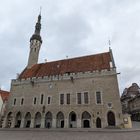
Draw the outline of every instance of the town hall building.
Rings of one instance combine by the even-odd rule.
[[[112,51],[111,49],[107,52],[79,57],[73,58],[69,58],[61,60],[49,62],[42,63],[38,64],[39,52],[41,48],[42,40],[40,33],[41,29],[41,15],[39,15],[35,28],[35,32],[30,39],[30,51],[29,56],[28,63],[25,69],[21,72],[19,76],[11,82],[10,96],[7,104],[3,122],[2,125],[3,128],[104,128],[110,126],[119,126],[123,123],[121,106],[119,92],[117,76],[116,68],[113,57]]]

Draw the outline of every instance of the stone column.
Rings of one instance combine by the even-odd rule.
[[[24,117],[23,119],[22,117],[21,122],[20,128],[24,128]]]
[[[64,118],[64,128],[69,128],[69,121],[67,117],[65,120]]]
[[[56,128],[56,118],[53,118],[52,121],[52,128]]]
[[[11,128],[15,128],[15,123],[16,121],[14,116],[12,119],[11,126]]]
[[[34,118],[31,118],[31,121],[30,128],[34,128],[34,120],[35,122]]]
[[[77,123],[76,121],[77,125],[77,126],[75,127],[80,128],[82,127],[81,121],[82,123],[81,118],[81,114],[79,112],[77,115],[77,121],[76,119]]]
[[[41,119],[41,128],[45,128],[45,118],[44,115]]]
[[[7,117],[5,117],[2,124],[2,128],[6,128],[7,126],[6,127],[7,123]]]
[[[81,128],[81,119],[79,118],[77,118],[77,128]]]
[[[92,128],[96,128],[95,118],[91,117],[90,124],[91,129]]]
[[[102,128],[109,126],[108,125],[107,119],[102,117],[101,118],[101,124]]]

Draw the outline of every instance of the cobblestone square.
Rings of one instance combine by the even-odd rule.
[[[110,130],[100,131],[94,130],[96,131],[82,130],[47,130],[29,129],[31,130],[0,130],[0,140],[139,140],[140,138],[139,133],[140,135],[140,130],[130,131],[126,131],[126,132],[118,130]]]

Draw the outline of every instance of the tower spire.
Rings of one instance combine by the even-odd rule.
[[[37,22],[35,26],[35,30],[34,33],[30,39],[30,43],[32,40],[36,40],[35,39],[41,42],[42,44],[42,39],[40,35],[41,29],[41,11],[40,14],[38,16]]]
[[[34,65],[38,63],[39,52],[41,47],[42,41],[41,34],[40,36],[41,28],[41,11],[40,14],[38,16],[37,23],[36,21],[35,29],[34,33],[30,39],[30,51],[29,55],[27,68],[30,68]]]

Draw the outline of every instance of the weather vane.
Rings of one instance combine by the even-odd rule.
[[[111,45],[111,40],[109,38],[108,42],[109,48]]]
[[[40,8],[40,14],[41,16],[42,7],[41,5]]]

